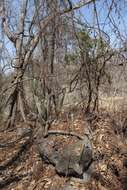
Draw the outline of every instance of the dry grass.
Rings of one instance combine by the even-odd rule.
[[[117,96],[111,96],[113,97],[109,96],[111,97],[100,97],[99,102],[99,107],[104,109],[109,112],[116,112],[120,110],[126,110],[127,108],[127,97]]]

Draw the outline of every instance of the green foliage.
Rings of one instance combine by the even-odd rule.
[[[93,47],[93,40],[90,36],[88,31],[84,29],[81,29],[78,33],[77,35],[80,41],[80,43],[82,47],[82,49],[83,47],[85,51],[90,51]]]
[[[77,33],[80,43],[80,44],[82,48],[85,51],[89,53],[90,52],[94,52],[94,56],[95,54],[96,56],[100,54],[105,53],[105,52],[107,49],[109,45],[107,43],[103,38],[99,36],[95,38],[92,37],[90,33],[90,30],[85,29],[81,29],[78,33],[78,35]]]
[[[64,59],[67,65],[68,65],[75,62],[76,60],[77,55],[73,53],[71,53],[73,54],[69,53],[67,54],[66,54]]]
[[[101,38],[97,38],[92,41],[94,41],[94,45],[95,47],[94,46],[95,52],[97,56],[100,55],[104,54],[106,52],[109,45],[100,37]]]
[[[81,51],[85,53],[88,53],[89,57],[92,61],[92,62],[96,62],[95,58],[100,57],[104,55],[109,47],[109,46],[104,39],[101,38],[103,37],[99,37],[99,36],[95,38],[91,35],[91,30],[89,30],[85,28],[78,30],[77,35],[78,41],[79,39],[80,46],[79,48],[76,44],[76,51],[71,53],[66,54],[65,56],[65,60],[66,64],[70,64],[76,62],[76,61],[80,54],[80,50]]]

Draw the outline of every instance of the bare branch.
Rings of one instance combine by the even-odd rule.
[[[2,19],[2,26],[4,29],[4,31],[7,36],[10,40],[11,42],[16,43],[17,36],[15,36],[17,35],[12,32],[11,31],[9,27],[8,20],[6,13],[6,9],[4,5],[4,1],[2,1],[1,4],[0,15]]]
[[[10,29],[8,25],[7,18],[6,17],[2,17],[2,22],[4,30],[5,33],[12,43],[13,42],[15,45],[17,38],[16,34],[14,34],[14,33],[10,31]]]

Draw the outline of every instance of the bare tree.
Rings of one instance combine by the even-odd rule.
[[[21,2],[21,8],[20,10],[18,23],[16,29],[12,31],[9,24],[9,18],[8,18],[6,2],[3,0],[1,3],[1,12],[2,24],[5,33],[14,46],[16,51],[16,55],[14,60],[12,63],[12,68],[13,66],[15,72],[14,79],[11,85],[12,85],[12,90],[9,97],[7,102],[11,103],[10,104],[9,122],[8,125],[13,125],[17,111],[18,109],[24,121],[26,121],[25,112],[27,108],[27,103],[25,99],[24,89],[23,84],[23,77],[30,58],[38,43],[41,37],[45,35],[46,28],[51,22],[51,21],[55,22],[54,17],[59,16],[69,12],[72,10],[72,5],[70,1],[68,1],[69,5],[68,7],[61,10],[56,11],[51,9],[50,14],[45,18],[39,18],[39,28],[36,26],[38,26],[36,22],[39,13],[44,3],[43,1],[39,1],[40,10],[36,10],[36,7],[34,10],[34,14],[32,15],[32,19],[29,20],[29,24],[27,24],[26,18],[27,20],[29,1],[25,0]],[[50,62],[51,68],[51,73],[53,73],[54,48],[55,44],[55,40],[54,36],[55,32],[55,25],[54,27],[52,23],[51,30],[52,30],[51,43],[51,51],[50,49],[51,55]],[[73,7],[73,10],[79,9],[79,8],[92,2],[92,1],[88,0],[90,1],[84,1],[82,4],[81,2]]]

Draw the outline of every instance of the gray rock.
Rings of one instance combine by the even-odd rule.
[[[92,147],[90,142],[87,142],[90,140],[86,137],[85,136],[84,140],[80,140],[72,145],[67,145],[63,151],[64,152],[60,155],[59,159],[56,164],[56,170],[59,174],[73,176],[82,176],[84,172],[88,169],[90,164],[91,164],[92,160]]]
[[[64,176],[72,176],[80,178],[83,178],[83,174],[88,170],[92,162],[92,146],[90,141],[86,135],[84,138],[84,140],[79,140],[75,143],[72,145],[69,144],[65,146],[64,150],[62,152],[54,149],[53,142],[51,142],[47,139],[42,139],[38,145],[38,149],[43,160],[54,165],[57,173]]]
[[[65,188],[64,186],[62,190],[77,190],[74,188],[75,187],[69,184],[67,184],[66,186],[65,184]]]
[[[85,182],[85,183],[90,181],[93,168],[91,167],[93,166],[90,166],[87,171],[86,170],[83,174],[83,182]]]
[[[32,131],[33,130],[29,127],[19,127],[18,129],[17,127],[16,135],[19,136],[26,136],[29,135],[27,136],[31,135]]]

